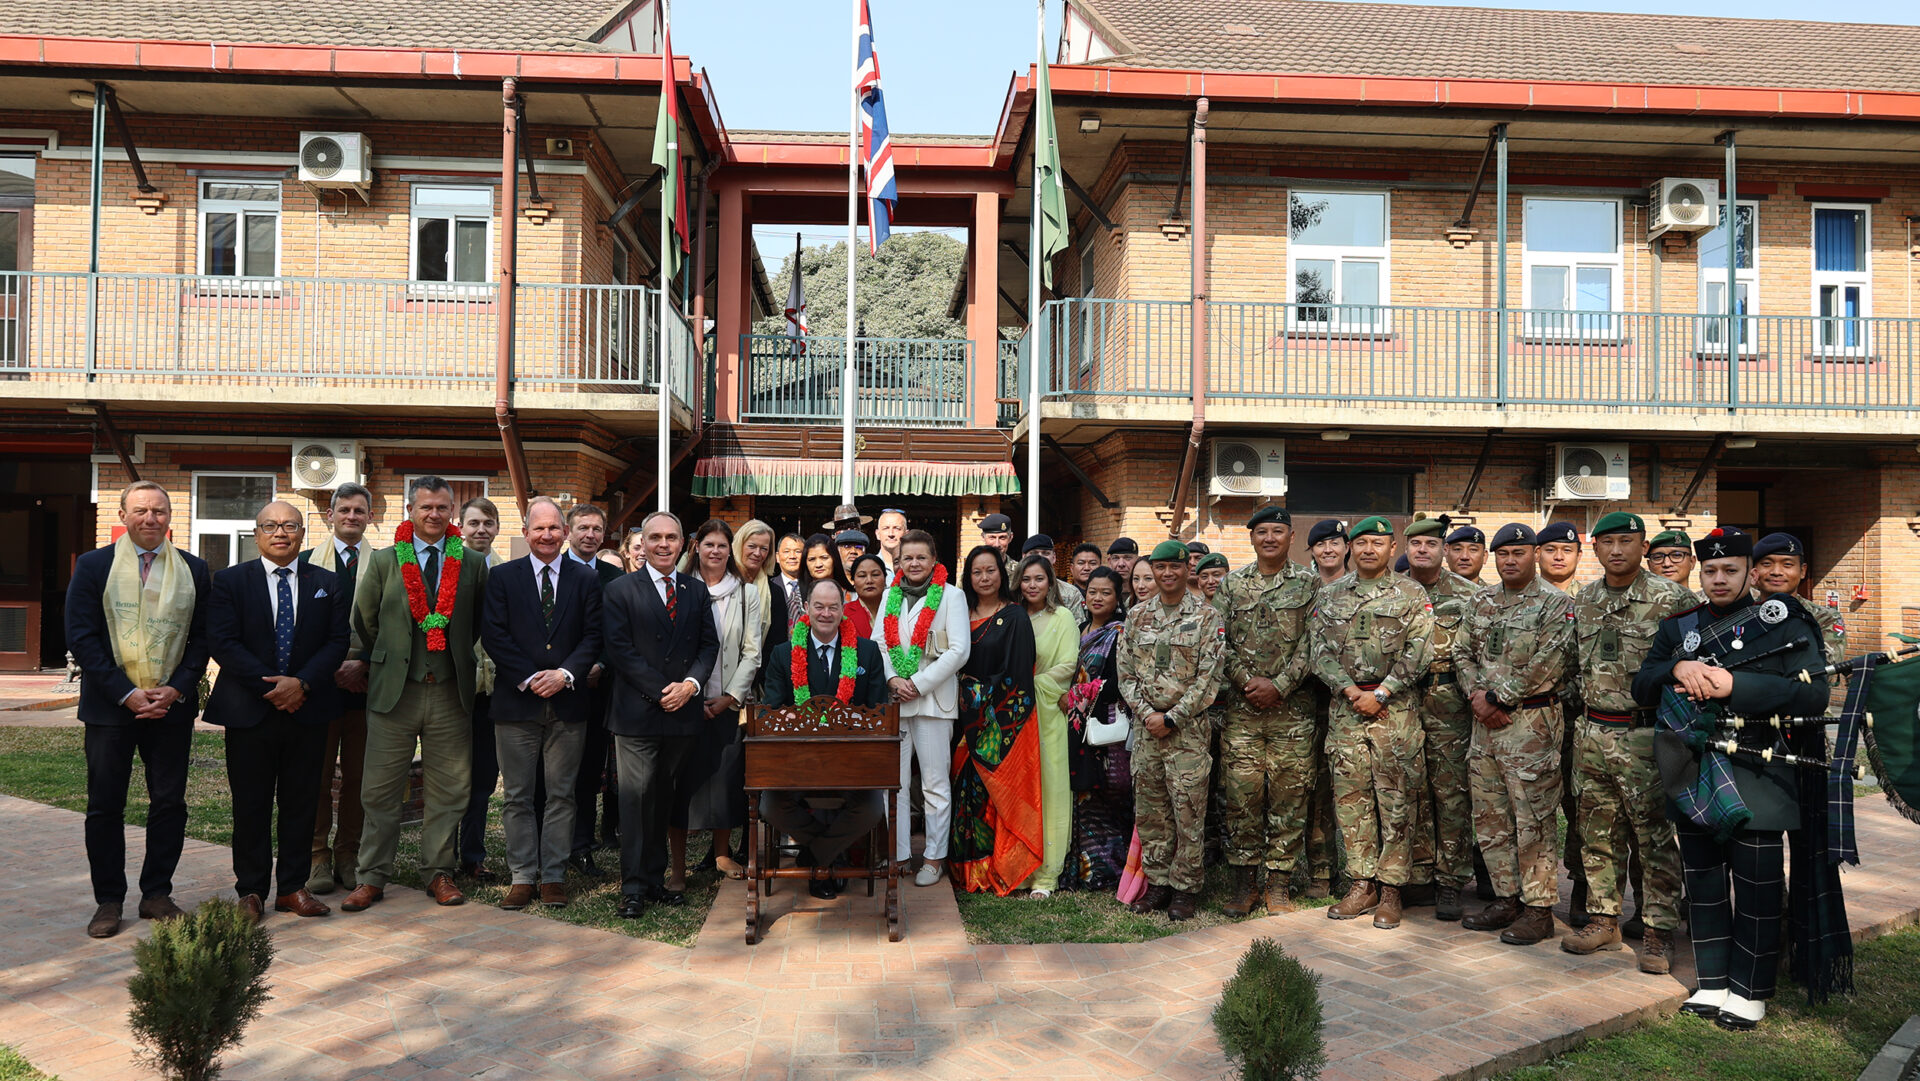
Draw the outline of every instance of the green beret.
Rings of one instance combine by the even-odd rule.
[[[1350,528],[1347,535],[1350,540],[1367,535],[1376,535],[1393,536],[1393,531],[1389,519],[1378,515],[1365,518],[1358,522]]]
[[[1169,539],[1161,542],[1153,548],[1149,556],[1149,562],[1155,563],[1170,561],[1178,561],[1183,562],[1188,559],[1188,550],[1186,545],[1176,540]]]
[[[1604,515],[1590,532],[1593,537],[1618,533],[1645,533],[1644,521],[1640,516],[1626,512],[1616,511]]]
[[[1196,569],[1198,571],[1204,571],[1211,568],[1228,569],[1230,565],[1225,555],[1217,552],[1208,554],[1201,559]]]
[[[1679,530],[1667,530],[1653,536],[1650,541],[1649,551],[1666,548],[1679,548],[1692,551],[1692,541],[1686,532]]]
[[[1445,517],[1417,519],[1408,523],[1403,531],[1403,535],[1408,538],[1427,535],[1444,536],[1450,521]]]
[[[1247,528],[1251,530],[1263,524],[1274,522],[1290,526],[1291,522],[1290,513],[1286,508],[1273,504],[1268,504],[1255,510],[1247,521]]]

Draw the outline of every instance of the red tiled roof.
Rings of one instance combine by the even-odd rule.
[[[525,51],[597,51],[601,47],[588,40],[627,5],[611,0],[338,0],[317,4],[297,4],[274,0],[101,0],[89,4],[66,0],[8,0],[0,5],[0,34],[37,36],[424,49],[459,49]]]

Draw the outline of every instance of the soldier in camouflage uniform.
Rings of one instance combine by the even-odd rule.
[[[1446,564],[1449,569],[1477,586],[1482,585],[1480,576],[1487,557],[1485,533],[1473,525],[1463,525],[1445,536]]]
[[[1128,908],[1139,914],[1164,909],[1173,921],[1194,916],[1203,882],[1203,832],[1211,764],[1210,729],[1204,710],[1217,694],[1224,668],[1223,627],[1217,610],[1189,590],[1186,546],[1170,539],[1155,547],[1150,556],[1159,590],[1158,599],[1134,606],[1118,643],[1117,670],[1121,693],[1141,730],[1132,757],[1136,820],[1149,891]]]
[[[1271,505],[1256,510],[1248,522],[1257,562],[1228,575],[1215,598],[1226,625],[1226,679],[1221,692],[1227,713],[1221,740],[1220,787],[1225,802],[1226,856],[1234,875],[1234,894],[1222,910],[1233,916],[1245,915],[1258,905],[1258,873],[1263,863],[1267,872],[1264,901],[1270,914],[1294,910],[1289,883],[1302,851],[1316,772],[1314,699],[1305,682],[1309,659],[1307,620],[1319,584],[1313,571],[1287,559],[1293,536],[1288,511]]]
[[[1562,784],[1560,765],[1563,721],[1558,693],[1564,678],[1574,623],[1571,598],[1538,579],[1534,555],[1535,535],[1529,527],[1516,523],[1501,527],[1489,545],[1503,584],[1484,595],[1469,622],[1470,649],[1455,655],[1456,669],[1476,719],[1469,758],[1476,832],[1498,898],[1483,911],[1462,921],[1471,930],[1500,930],[1503,943],[1530,945],[1555,935],[1552,908],[1557,898],[1556,819]]]
[[[1645,926],[1640,970],[1656,974],[1669,973],[1682,881],[1679,853],[1654,757],[1654,715],[1634,701],[1631,686],[1662,620],[1694,607],[1692,593],[1642,567],[1645,527],[1640,516],[1617,511],[1604,516],[1593,529],[1593,547],[1604,577],[1583,587],[1576,595],[1577,678],[1584,710],[1576,734],[1580,775],[1579,826],[1588,891],[1589,923],[1561,942],[1563,950],[1578,954],[1620,949],[1622,901],[1618,885],[1628,854],[1617,840],[1623,824],[1633,835],[1644,866],[1638,884],[1638,913]]]
[[[1327,768],[1326,744],[1330,717],[1331,694],[1319,679],[1309,679],[1308,685],[1315,701],[1315,760],[1319,766],[1310,805],[1306,856],[1310,875],[1306,897],[1315,899],[1328,897],[1339,873],[1340,861],[1338,830],[1333,813],[1330,772]],[[1331,518],[1318,521],[1307,532],[1309,567],[1315,574],[1318,586],[1323,587],[1347,573],[1349,543],[1346,535],[1347,521]]]
[[[1431,886],[1438,920],[1459,920],[1463,914],[1461,890],[1473,874],[1474,830],[1467,759],[1471,739],[1472,715],[1456,677],[1454,652],[1466,648],[1466,623],[1483,590],[1478,585],[1447,568],[1443,540],[1448,522],[1443,518],[1411,521],[1404,531],[1410,578],[1425,588],[1433,614],[1432,655],[1415,703],[1424,737],[1421,776],[1415,788],[1411,886]]]
[[[1571,887],[1568,922],[1575,928],[1584,927],[1588,921],[1588,885],[1581,856],[1582,846],[1578,809],[1580,781],[1576,737],[1583,711],[1572,675],[1577,668],[1577,658],[1570,653],[1567,663],[1568,680],[1560,690],[1560,706],[1563,718],[1561,758],[1561,807],[1565,823],[1562,859],[1567,868]],[[1535,552],[1539,576],[1547,585],[1572,596],[1577,592],[1576,575],[1583,552],[1580,531],[1571,521],[1555,521],[1537,531]],[[1629,844],[1627,837],[1616,837],[1616,848]]]
[[[1696,562],[1690,537],[1682,530],[1667,530],[1654,535],[1649,542],[1647,564],[1654,573],[1689,590],[1698,602],[1704,601],[1704,594],[1692,590],[1691,579]]]
[[[1401,891],[1411,871],[1412,782],[1418,775],[1423,738],[1416,712],[1417,685],[1429,668],[1433,617],[1425,590],[1412,580],[1389,573],[1395,539],[1388,520],[1374,515],[1349,529],[1353,570],[1321,589],[1309,622],[1313,672],[1333,692],[1327,750],[1336,816],[1352,883],[1344,900],[1328,910],[1330,918],[1350,919],[1372,911],[1376,928],[1398,927],[1402,912]]]
[[[1796,594],[1807,573],[1806,553],[1799,540],[1788,533],[1771,533],[1754,543],[1752,561],[1752,585],[1763,596],[1778,594]],[[1838,609],[1822,604],[1803,603],[1821,629],[1823,649],[1829,664],[1845,659],[1846,646],[1844,621]],[[1842,677],[1832,675],[1829,679],[1829,687],[1842,686]]]

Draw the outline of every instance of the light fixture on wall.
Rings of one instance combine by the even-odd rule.
[[[1323,441],[1334,442],[1348,441],[1352,433],[1346,429],[1325,429],[1318,434]]]
[[[92,110],[95,104],[95,93],[90,90],[71,90],[68,96],[70,103],[76,108]]]
[[[1730,450],[1741,450],[1754,448],[1758,443],[1755,437],[1730,437],[1725,440],[1724,448]]]
[[[1079,131],[1084,134],[1090,134],[1097,133],[1101,127],[1101,117],[1097,114],[1089,113],[1082,115],[1079,119]]]

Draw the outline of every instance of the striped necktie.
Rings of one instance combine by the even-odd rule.
[[[677,608],[675,583],[672,575],[668,575],[662,579],[665,608],[670,621],[675,621]]]
[[[553,567],[549,565],[542,568],[541,594],[541,601],[544,619],[548,625],[552,624],[555,602],[555,595],[552,580]]]

